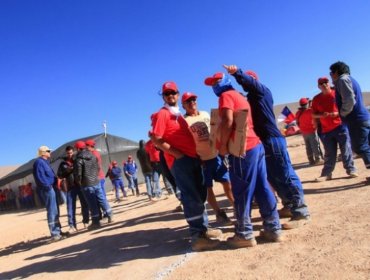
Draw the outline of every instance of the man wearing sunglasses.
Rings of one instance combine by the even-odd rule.
[[[194,251],[199,251],[212,249],[219,245],[219,241],[210,239],[210,237],[216,237],[222,234],[220,230],[209,230],[207,213],[205,207],[205,202],[207,195],[207,190],[203,182],[203,177],[200,160],[197,155],[194,140],[188,128],[188,124],[183,117],[178,106],[179,92],[177,86],[173,81],[163,83],[161,95],[165,105],[153,116],[152,123],[152,128],[150,135],[153,142],[159,149],[163,150],[166,161],[169,168],[175,179],[177,187],[181,190],[181,201],[183,206],[185,218],[189,226],[191,237],[191,246]]]
[[[210,115],[205,111],[198,111],[197,106],[197,95],[190,92],[187,92],[182,95],[182,105],[186,112],[185,117],[196,144],[196,150],[203,163],[202,165],[205,182],[207,189],[207,200],[216,214],[216,222],[224,224],[230,224],[231,222],[224,209],[221,209],[218,204],[213,189],[213,180],[222,184],[225,194],[233,207],[234,205],[234,200],[232,192],[228,168],[225,163],[224,158],[218,155],[218,151],[213,147],[211,146],[210,139]]]
[[[325,152],[324,161],[324,165],[320,177],[316,178],[316,182],[331,180],[336,163],[338,145],[340,149],[343,166],[347,173],[351,178],[358,177],[354,164],[352,152],[350,145],[350,140],[347,127],[343,125],[335,102],[335,91],[330,86],[328,78],[323,77],[318,79],[318,86],[321,92],[314,97],[312,102],[313,118],[319,120],[321,125],[321,132],[320,137],[323,143]]]

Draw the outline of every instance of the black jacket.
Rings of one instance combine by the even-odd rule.
[[[99,184],[99,180],[98,175],[99,167],[97,158],[88,150],[82,150],[77,153],[76,158],[74,162],[74,174],[75,182],[77,186],[85,187],[90,186],[95,186]]]
[[[69,161],[67,158],[63,158],[63,160],[60,164],[58,168],[57,174],[58,178],[65,180],[67,190],[69,190],[76,185],[74,179],[73,168],[74,160]]]

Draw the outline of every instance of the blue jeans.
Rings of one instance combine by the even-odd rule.
[[[51,236],[59,236],[61,233],[61,227],[59,219],[59,207],[57,203],[56,194],[55,190],[52,186],[48,188],[39,188],[40,190],[40,194],[45,204],[45,207],[47,211],[47,217],[48,225],[50,232]]]
[[[76,228],[77,223],[76,220],[76,205],[77,197],[79,198],[83,220],[81,221],[85,224],[89,224],[89,210],[88,205],[81,188],[79,187],[73,187],[66,193],[67,197],[67,209],[68,223],[70,227],[72,226]]]
[[[367,169],[370,169],[370,143],[369,145],[370,139],[370,120],[360,123],[348,123],[348,128],[351,140],[352,147],[354,152],[361,156]]]
[[[321,176],[327,176],[331,174],[335,168],[337,156],[337,152],[338,144],[340,149],[342,158],[343,166],[348,174],[356,171],[354,164],[349,135],[348,133],[347,126],[341,125],[331,131],[321,134],[321,139],[323,143],[325,151],[324,162],[324,166],[321,173]]]
[[[149,198],[151,198],[153,194],[152,189],[153,189],[152,182],[152,172],[148,172],[150,173],[145,173],[143,174],[145,181],[147,192],[147,196],[148,194]]]
[[[300,180],[292,166],[287,148],[286,139],[283,137],[271,137],[263,140],[263,144],[265,151],[266,164],[268,180],[271,185],[276,191],[279,196],[282,200],[284,206],[289,207],[294,218],[309,215],[308,209],[305,204],[302,184]]]
[[[260,144],[245,153],[244,157],[236,157],[232,155],[229,155],[229,170],[233,193],[235,200],[235,211],[237,222],[235,229],[236,234],[247,239],[253,238],[253,226],[251,222],[251,205],[254,196],[259,206],[261,216],[263,220],[264,231],[277,232],[281,231],[281,227],[277,210],[277,202],[273,192],[269,185],[267,178],[266,166],[264,149],[262,144]]]
[[[184,155],[183,157],[174,161],[171,171],[175,178],[177,188],[180,189],[181,195],[181,200],[184,210],[185,218],[189,226],[191,236],[198,236],[207,231],[208,223],[208,217],[206,212],[205,203],[207,195],[207,189],[204,183],[200,160],[196,158],[192,158]]]
[[[136,174],[132,174],[131,176],[126,175],[126,177],[128,181],[128,188],[132,190],[136,189],[137,192],[138,190],[138,185],[137,176]]]
[[[121,189],[122,192],[125,198],[127,195],[127,194],[124,188],[124,184],[122,178],[117,178],[119,179],[113,179],[112,182],[113,186],[114,184],[115,190],[115,194],[116,200],[119,200],[119,190]]]
[[[103,178],[104,179],[100,179],[100,185],[102,189],[102,191],[104,195],[105,196],[106,196],[105,187],[105,179]]]
[[[153,174],[153,195],[157,197],[159,197],[162,195],[162,191],[160,185],[159,180],[161,173],[161,169],[159,161],[158,163],[156,163],[152,162]]]
[[[88,204],[91,215],[92,223],[97,224],[99,224],[100,216],[99,212],[99,208],[102,208],[103,212],[107,214],[108,218],[112,215],[112,211],[107,200],[102,191],[100,184],[99,184],[95,186],[89,186],[83,187],[83,191]]]

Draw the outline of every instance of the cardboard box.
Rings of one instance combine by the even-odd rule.
[[[229,154],[239,157],[245,154],[246,146],[246,136],[248,127],[247,126],[247,120],[248,110],[242,110],[235,112],[233,116],[234,120],[231,134],[228,143],[228,148]],[[212,147],[218,149],[220,145],[220,136],[219,125],[221,121],[219,114],[219,109],[211,109],[210,132],[210,143]]]

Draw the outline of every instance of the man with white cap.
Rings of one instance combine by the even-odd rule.
[[[41,146],[38,150],[38,157],[33,165],[33,173],[34,179],[40,194],[45,204],[47,212],[47,220],[50,232],[52,237],[51,241],[59,241],[69,234],[62,233],[61,229],[61,225],[59,219],[59,208],[57,202],[55,188],[56,180],[56,176],[51,166],[49,161],[51,156],[51,150],[46,146]]]

